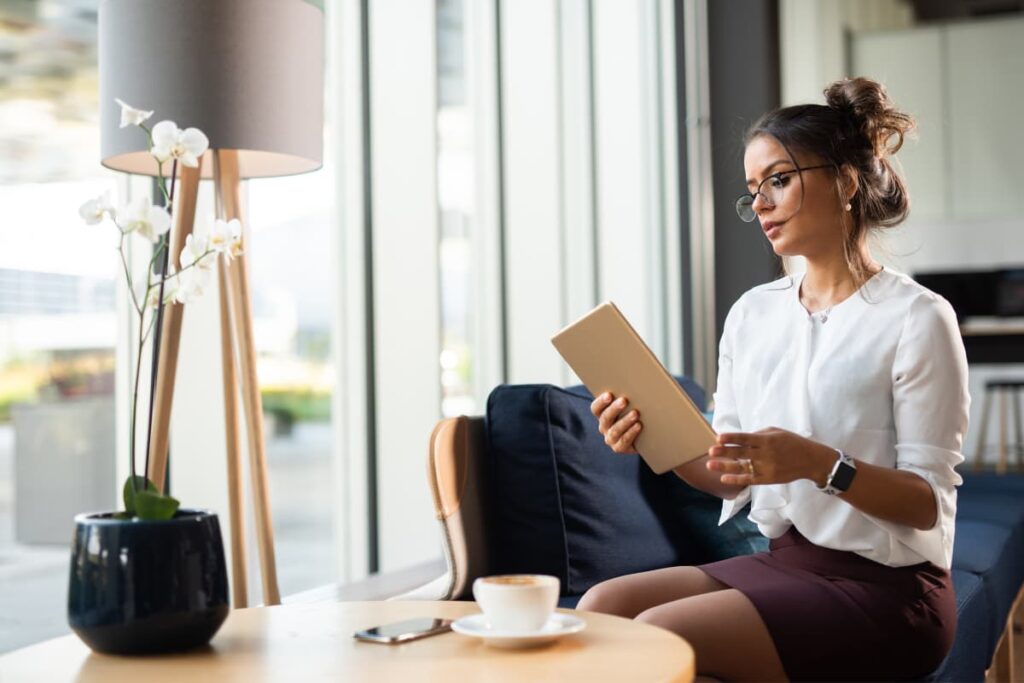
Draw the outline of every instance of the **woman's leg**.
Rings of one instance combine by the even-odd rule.
[[[686,566],[666,568],[617,577],[593,586],[581,599],[576,609],[611,614],[632,619],[645,610],[661,604],[710,592],[725,590],[727,586],[710,577],[698,568]]]
[[[637,616],[635,620],[653,624],[674,632],[686,639],[695,650],[698,673],[730,681],[785,681],[787,678],[773,640],[755,607],[746,596],[733,588],[688,597],[648,608]]]

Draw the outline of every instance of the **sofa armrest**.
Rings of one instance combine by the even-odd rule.
[[[428,452],[427,477],[437,518],[441,526],[443,552],[447,567],[446,573],[428,584],[396,598],[407,599],[449,600],[470,597],[473,580],[488,573],[489,557],[487,542],[483,456],[485,447],[484,422],[482,417],[461,416],[440,421],[431,434]]]
[[[450,600],[452,593],[453,577],[450,571],[427,583],[401,594],[388,597],[387,600],[406,601],[435,601]]]

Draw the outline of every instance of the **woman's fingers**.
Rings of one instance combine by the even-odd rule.
[[[604,408],[599,417],[599,425],[602,433],[607,433],[615,423],[629,403],[625,397],[618,397]]]
[[[635,452],[634,442],[642,429],[642,423],[638,422],[634,422],[631,426],[627,428],[620,438],[611,446],[613,451],[624,454]]]
[[[605,438],[605,443],[617,453],[633,453],[633,443],[642,429],[642,425],[639,421],[639,413],[635,410],[624,413],[629,401],[624,397],[616,397],[609,392],[604,392],[593,400],[591,404],[591,411],[598,419],[600,432]]]
[[[720,478],[721,484],[740,486],[749,486],[755,483],[752,476],[748,474],[735,475],[731,474],[723,474]]]
[[[630,412],[622,416],[609,428],[608,433],[609,437],[614,441],[619,441],[625,432],[635,424],[638,414],[636,410],[631,410]]]
[[[625,434],[638,422],[639,414],[636,410],[632,410],[621,417],[607,430],[606,441],[610,445],[620,441]]]
[[[594,416],[599,418],[603,411],[612,400],[615,397],[609,392],[605,392],[594,399],[590,406],[591,411]]]
[[[707,461],[706,465],[709,470],[722,473],[735,474],[743,474],[748,472],[745,462],[737,458],[721,457],[710,457]]]
[[[710,457],[707,461],[706,466],[709,470],[721,473],[720,481],[724,484],[743,486],[751,485],[756,475],[756,467],[753,460],[746,458],[716,457]]]
[[[727,444],[734,445],[752,447],[757,447],[763,438],[757,434],[745,433],[722,433],[717,435],[717,440],[718,444],[723,445]]]
[[[750,447],[740,446],[733,446],[715,445],[710,448],[708,453],[711,458],[722,457],[734,459],[745,457],[749,457],[750,451]]]

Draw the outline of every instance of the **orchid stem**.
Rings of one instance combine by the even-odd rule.
[[[124,251],[124,245],[126,233],[121,232],[120,244],[118,249],[126,277],[127,282],[133,305],[138,315],[143,316],[143,310],[139,303],[134,289],[134,285],[132,280],[129,266]],[[148,297],[148,290],[145,295]]]
[[[160,271],[161,275],[155,320],[156,330],[153,345],[152,371],[146,445],[145,468],[148,477],[151,447],[153,414],[159,364],[164,306],[164,290],[168,272],[170,229],[160,242],[163,247],[163,256]],[[158,184],[163,192],[167,202],[169,214],[173,211],[173,200],[177,170],[177,158],[172,164],[170,193],[165,188],[165,183],[161,172]]]
[[[139,341],[137,353],[131,416],[130,438],[130,470],[133,493],[138,494],[135,463],[137,407],[142,354],[145,337],[143,331],[144,315],[140,314],[139,323]]]

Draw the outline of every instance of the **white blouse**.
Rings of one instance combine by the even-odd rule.
[[[797,296],[803,274],[788,276],[747,291],[731,308],[723,329],[713,423],[716,432],[753,432],[770,427],[785,429],[846,452],[858,461],[910,471],[926,479],[933,489],[938,509],[936,526],[926,531],[867,515],[840,498],[819,491],[812,480],[746,487],[734,500],[724,500],[720,525],[751,501],[750,518],[769,539],[781,536],[791,525],[816,545],[853,552],[889,566],[904,566],[929,561],[943,569],[951,567],[957,486],[963,481],[954,468],[962,461],[961,444],[967,427],[969,403],[966,356],[953,309],[947,301],[905,275],[885,268],[827,314],[809,314]]]

